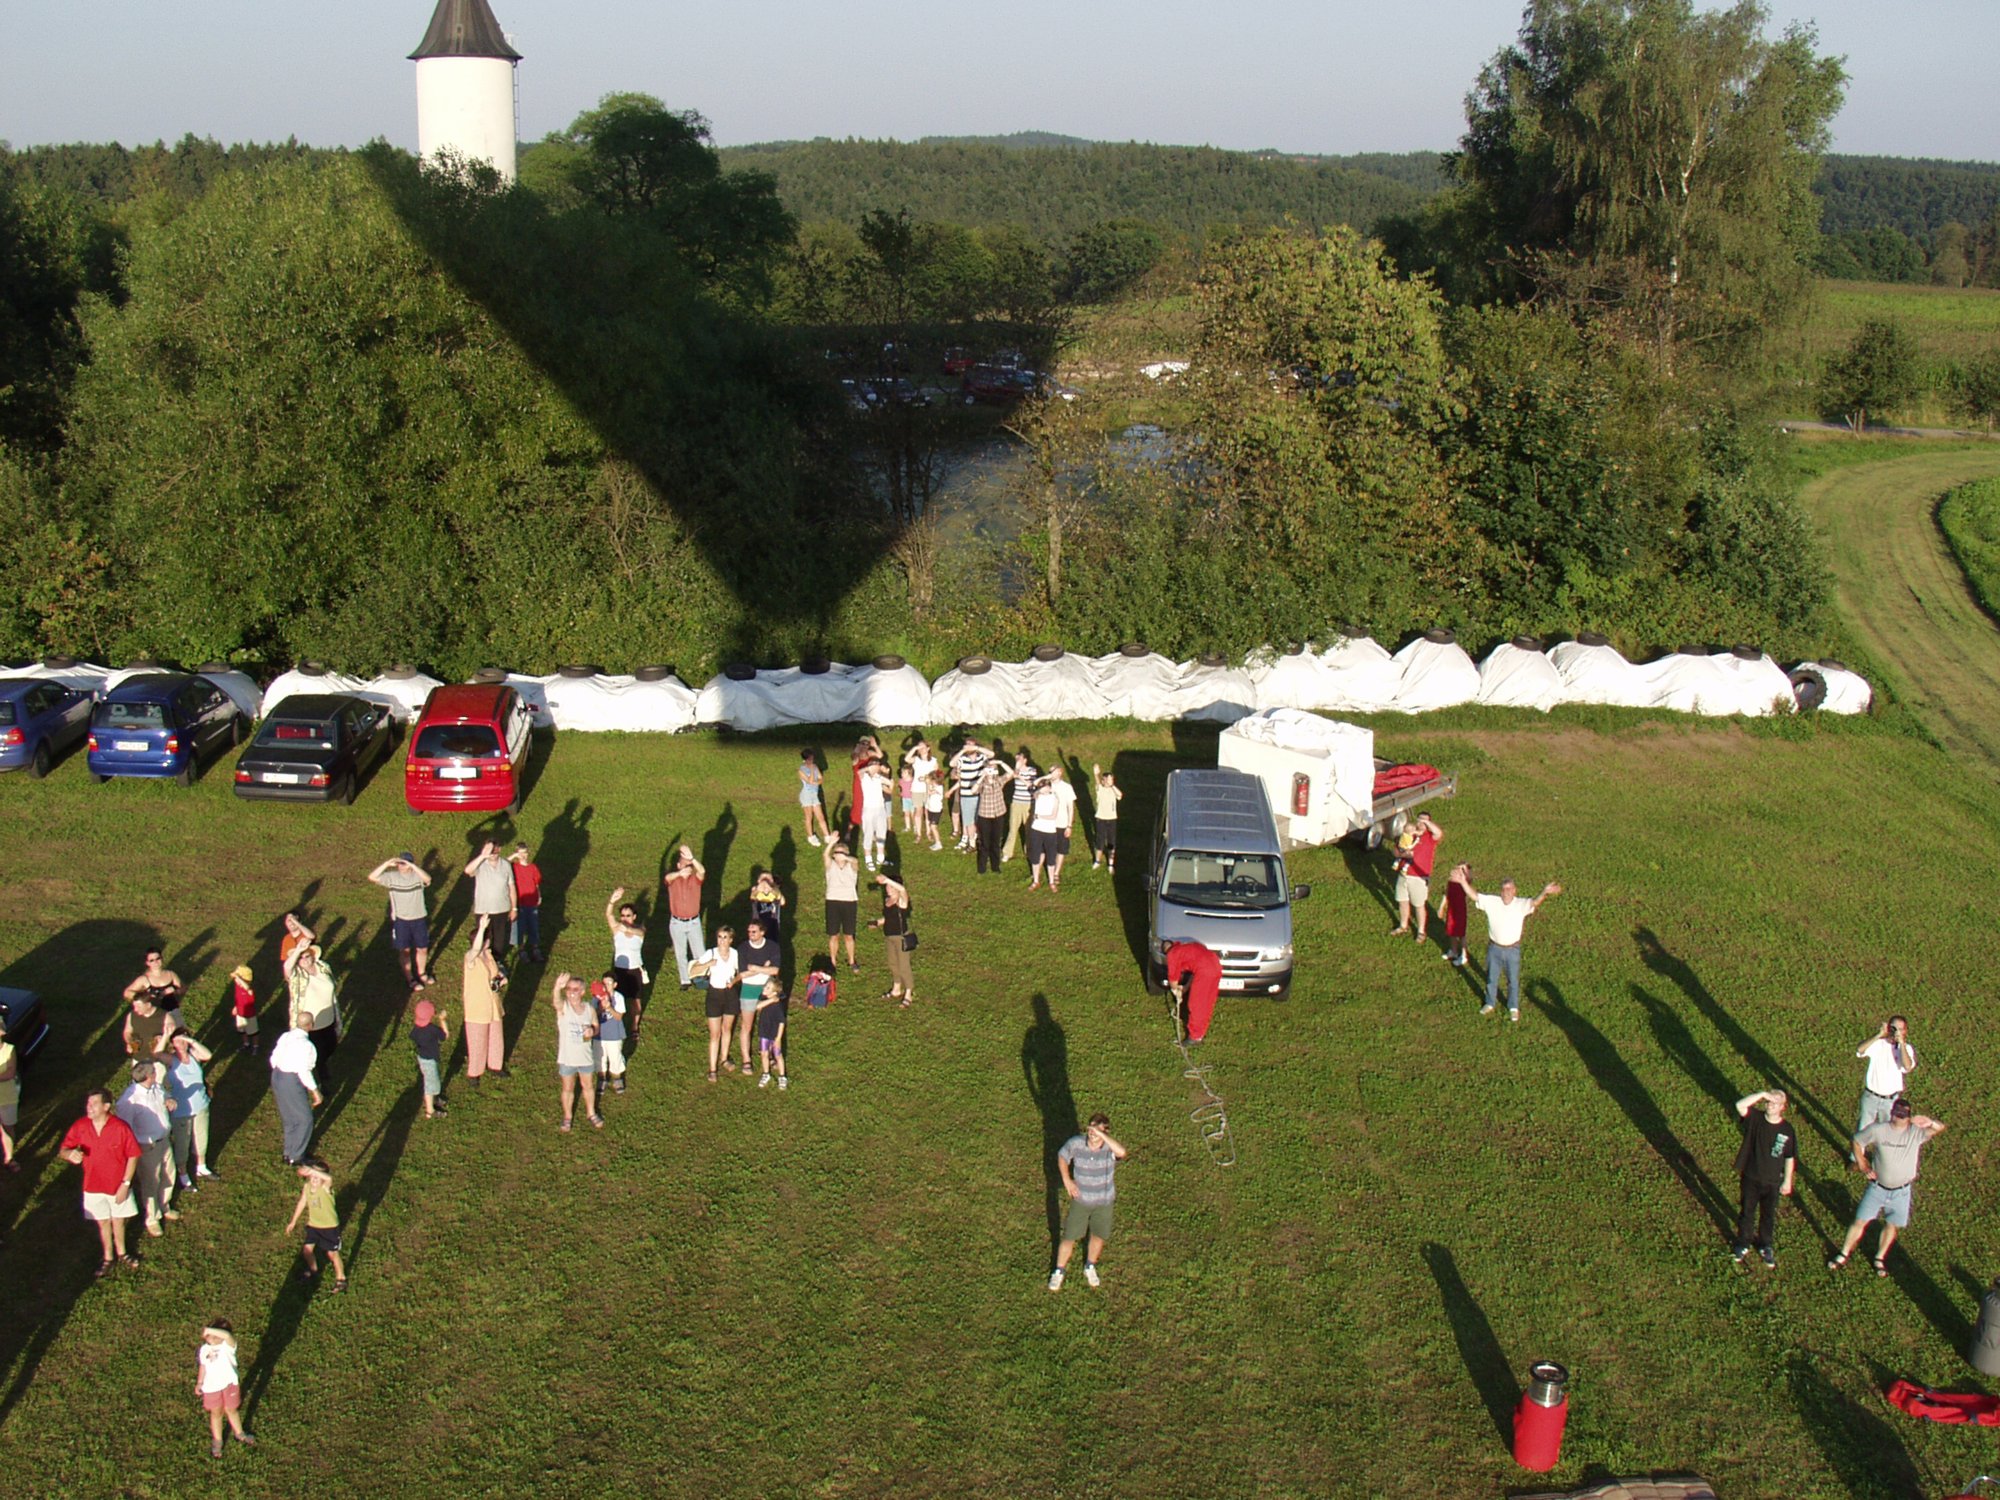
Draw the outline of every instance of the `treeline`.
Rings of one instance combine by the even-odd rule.
[[[1267,158],[1209,148],[1103,144],[1079,147],[1012,147],[980,142],[923,144],[826,140],[728,149],[721,154],[727,167],[770,173],[786,206],[800,221],[856,222],[866,211],[907,209],[916,218],[973,226],[1017,225],[1047,243],[1061,243],[1089,225],[1109,220],[1140,220],[1164,235],[1197,242],[1220,230],[1294,222],[1310,229],[1344,223],[1367,230],[1387,215],[1414,211],[1423,192],[1390,176],[1332,163]]]

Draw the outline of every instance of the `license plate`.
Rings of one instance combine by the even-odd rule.
[[[447,766],[440,768],[437,774],[441,780],[452,780],[461,781],[477,779],[479,773],[477,767],[457,767]]]
[[[1242,979],[1225,977],[1220,982],[1219,988],[1224,991],[1242,991],[1245,987],[1246,981]]]
[[[278,773],[265,773],[262,779],[269,784],[296,785],[301,783],[302,778],[298,774]]]
[[[147,742],[139,741],[120,740],[114,742],[114,749],[121,752],[146,752],[152,748]]]

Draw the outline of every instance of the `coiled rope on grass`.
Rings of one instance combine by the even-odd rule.
[[[1174,1034],[1174,1043],[1183,1063],[1183,1078],[1193,1081],[1204,1097],[1189,1113],[1214,1165],[1227,1168],[1236,1164],[1237,1158],[1224,1101],[1211,1084],[1207,1064],[1196,1062],[1182,1025],[1180,1000],[1170,986],[1166,992],[1169,1014]]]

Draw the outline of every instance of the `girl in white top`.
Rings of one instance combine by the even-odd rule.
[[[255,1439],[245,1430],[240,1411],[240,1384],[237,1363],[237,1344],[228,1320],[216,1319],[204,1328],[197,1355],[198,1367],[195,1389],[206,1412],[211,1434],[211,1456],[219,1458],[223,1452],[225,1419],[236,1440],[246,1445],[255,1446]]]
[[[892,774],[886,764],[878,760],[862,766],[860,770],[861,810],[860,833],[862,850],[869,870],[877,869],[886,856],[886,842],[890,821],[890,797],[893,785]]]
[[[729,1056],[731,1034],[737,1019],[738,1007],[736,986],[741,967],[740,953],[734,948],[732,928],[725,926],[717,929],[714,947],[704,953],[698,963],[705,967],[706,991],[706,1013],[709,1037],[707,1078],[712,1083],[718,1079],[718,1069],[735,1073],[736,1066]],[[747,1027],[751,1018],[746,1015],[742,1019]]]
[[[612,893],[605,912],[613,948],[612,970],[614,982],[625,1000],[630,1028],[635,1038],[642,1014],[644,989],[649,981],[643,962],[644,928],[633,905],[623,901],[626,888],[618,887]]]
[[[913,834],[920,842],[928,840],[934,848],[942,847],[935,832],[934,814],[942,811],[941,788],[933,806],[931,778],[938,769],[938,763],[926,740],[920,737],[902,758],[911,773],[916,820]]]

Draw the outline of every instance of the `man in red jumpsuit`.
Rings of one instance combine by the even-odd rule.
[[[1200,943],[1183,941],[1170,946],[1165,956],[1166,982],[1185,1006],[1187,1037],[1190,1043],[1200,1043],[1205,1039],[1219,992],[1222,975],[1221,962],[1217,954]]]

